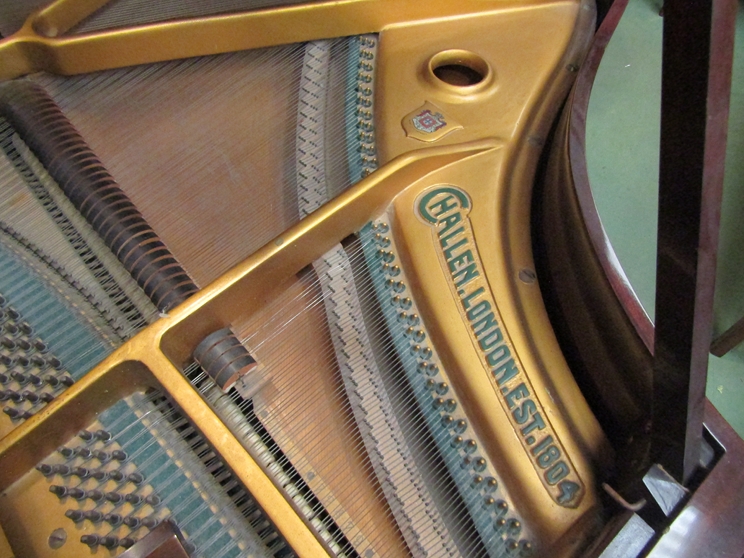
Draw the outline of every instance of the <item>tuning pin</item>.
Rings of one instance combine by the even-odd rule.
[[[92,472],[90,476],[94,479],[100,482],[102,482],[106,481],[109,477],[107,471],[98,470],[93,472]]]
[[[40,473],[46,477],[49,477],[54,475],[54,471],[52,466],[47,464],[41,464],[36,467],[36,468]]]
[[[114,504],[116,504],[120,503],[124,499],[123,495],[117,492],[109,492],[105,494],[105,499]]]
[[[87,478],[92,475],[91,474],[90,470],[84,467],[77,466],[72,468],[72,473],[75,477],[76,476],[82,480]]]
[[[143,497],[139,495],[131,493],[125,495],[125,501],[127,502],[133,506],[138,506],[142,503],[143,499]]]
[[[118,449],[111,452],[111,458],[117,461],[121,462],[126,461],[127,457],[127,453],[122,450]]]
[[[77,487],[73,487],[73,488],[68,489],[67,495],[77,500],[83,500],[86,496],[86,491],[82,489]]]
[[[83,441],[88,442],[92,441],[94,436],[92,433],[86,430],[82,430],[82,431],[78,433],[78,437],[82,439]],[[52,378],[56,380],[57,379],[52,376],[48,376],[47,379],[48,379]]]
[[[498,487],[498,482],[495,478],[491,477],[486,477],[484,485],[484,489],[488,492],[494,492]]]
[[[160,505],[161,501],[162,501],[160,497],[153,493],[145,497],[145,502],[153,507]]]
[[[6,390],[6,392],[9,392],[11,400],[16,403],[20,403],[24,401],[24,397],[22,394],[12,390]]]
[[[102,450],[93,450],[92,454],[94,458],[98,459],[101,464],[105,464],[111,459],[110,454]]]
[[[3,408],[3,412],[7,415],[13,420],[24,420],[29,418],[33,415],[27,411],[20,411],[16,409],[8,407]]]
[[[154,517],[150,516],[151,517],[144,518],[142,521],[142,525],[144,525],[147,529],[152,530],[158,525],[159,525],[160,521]]]
[[[128,475],[127,480],[132,483],[136,485],[141,485],[144,481],[144,475],[138,472],[135,472]]]
[[[84,459],[88,459],[91,457],[92,453],[90,449],[86,447],[78,447],[77,449],[76,447],[77,455],[80,457]]]
[[[65,497],[68,493],[68,489],[66,487],[59,485],[52,485],[49,487],[49,491],[51,492],[60,498],[60,499]]]
[[[111,549],[115,548],[119,545],[119,541],[118,537],[111,535],[107,535],[99,538],[99,544],[107,548]]]
[[[53,388],[57,388],[60,386],[60,382],[58,378],[52,375],[46,375],[44,379],[47,384],[51,387]]]
[[[87,535],[82,535],[80,541],[88,546],[92,548],[98,545],[100,537],[94,534],[85,534]]]
[[[57,357],[53,356],[48,356],[46,359],[47,364],[51,367],[56,370],[60,370],[62,368],[62,364],[61,362]]]
[[[101,429],[102,430],[97,430],[95,434],[95,437],[104,442],[108,442],[112,437],[111,433]]]
[[[119,514],[115,513],[109,513],[104,516],[104,520],[111,525],[115,527],[119,526],[123,521],[123,516]]]
[[[82,521],[84,518],[84,513],[80,510],[70,509],[65,512],[65,516],[77,523]]]
[[[104,516],[103,513],[96,510],[85,510],[84,513],[84,518],[94,523],[98,523],[102,521]]]
[[[40,355],[39,354],[35,354],[30,357],[30,361],[33,366],[37,368],[42,369],[46,368],[47,366],[46,360]]]
[[[72,470],[69,466],[62,464],[56,464],[52,466],[54,473],[65,477],[69,476],[72,472]]]
[[[121,471],[117,470],[113,470],[108,472],[108,474],[109,478],[116,482],[120,482],[124,479],[124,475]]]
[[[86,496],[90,499],[96,502],[100,501],[104,498],[104,494],[102,491],[95,489],[87,491],[87,492]]]
[[[514,535],[518,535],[522,528],[521,523],[519,520],[512,518],[507,521],[507,529],[510,534]]]
[[[11,373],[11,378],[17,382],[21,386],[23,386],[29,383],[29,379],[26,375],[26,374],[16,371],[15,371]]]
[[[73,448],[63,447],[59,449],[58,450],[58,454],[59,453],[64,457],[67,459],[71,459],[75,457],[77,453],[75,449]]]

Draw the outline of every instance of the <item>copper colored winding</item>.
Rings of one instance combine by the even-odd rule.
[[[209,335],[198,345],[194,352],[194,357],[196,361],[224,392],[228,391],[240,377],[256,366],[256,362],[234,334],[230,328],[224,328]]]
[[[198,290],[196,285],[99,160],[53,100],[41,86],[26,80],[17,80],[0,84],[0,116],[6,119],[29,147],[70,200],[91,225],[158,308],[163,311],[176,306]]]

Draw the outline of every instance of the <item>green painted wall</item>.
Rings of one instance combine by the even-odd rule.
[[[660,0],[630,0],[628,7],[606,51],[591,96],[587,128],[587,159],[589,174],[601,219],[635,292],[652,318],[654,309],[659,132],[662,19],[659,15]],[[744,315],[744,3],[740,2],[738,15],[730,118],[715,307],[715,335],[720,334]],[[744,436],[744,343],[722,358],[711,357],[707,392],[708,396],[739,434]]]

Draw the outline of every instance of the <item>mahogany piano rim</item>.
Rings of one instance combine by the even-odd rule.
[[[706,558],[743,557],[744,551],[744,442],[717,410],[710,401],[706,400],[704,424],[711,436],[717,440],[725,451],[699,487],[693,493],[667,530],[648,551],[648,556],[690,558]],[[569,135],[569,153],[573,183],[583,218],[597,257],[619,301],[649,353],[653,353],[654,327],[625,276],[603,227],[595,205],[587,170],[586,155],[586,123],[591,90],[606,47],[627,5],[628,0],[614,0],[597,32],[589,52],[578,74],[572,98]]]

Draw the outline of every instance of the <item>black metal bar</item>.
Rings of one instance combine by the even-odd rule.
[[[737,0],[666,0],[664,7],[659,214],[658,228],[654,386],[653,458],[683,484],[690,478],[699,461],[708,355],[712,331],[713,295],[723,179]]]

